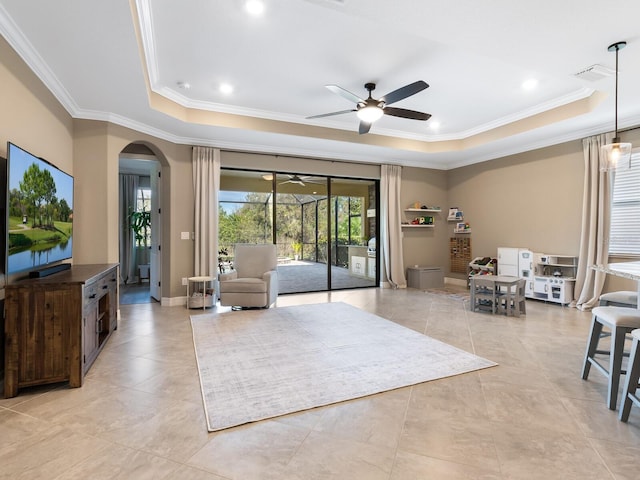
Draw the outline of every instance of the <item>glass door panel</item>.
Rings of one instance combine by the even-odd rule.
[[[376,181],[332,178],[331,183],[331,195],[330,199],[331,213],[330,225],[332,254],[331,283],[331,290],[349,288],[377,286],[377,251],[375,247],[376,239],[376,223],[375,219],[377,186]]]
[[[278,246],[279,258],[279,293],[292,293],[316,291],[324,291],[328,289],[328,277],[326,261],[326,219],[323,224],[323,210],[326,211],[327,181],[326,177],[320,177],[304,175],[276,174],[276,242]]]
[[[260,244],[273,242],[273,209],[272,174],[267,172],[241,171],[221,169],[218,209],[219,214],[218,231],[219,252],[218,250],[219,271],[223,272],[232,269],[234,255],[233,248],[236,243],[247,243]]]

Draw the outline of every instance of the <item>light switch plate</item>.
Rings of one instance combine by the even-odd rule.
[[[181,240],[189,240],[190,238],[190,232],[181,232]]]

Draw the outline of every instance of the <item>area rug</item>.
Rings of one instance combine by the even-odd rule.
[[[308,305],[191,316],[191,323],[209,432],[243,424],[463,373],[496,365],[489,361],[344,303],[337,302]]]
[[[442,289],[428,289],[424,291],[427,293],[445,296],[450,299],[464,301],[470,301],[470,296],[469,292],[454,292]]]

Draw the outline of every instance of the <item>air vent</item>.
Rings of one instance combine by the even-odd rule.
[[[579,71],[573,75],[579,78],[585,80],[594,82],[602,79],[608,77],[615,75],[615,70],[610,69],[601,65],[596,64]]]

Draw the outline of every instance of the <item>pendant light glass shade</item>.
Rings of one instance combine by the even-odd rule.
[[[630,163],[632,144],[630,143],[623,143],[619,142],[619,138],[615,138],[612,143],[604,145],[601,150],[603,158],[600,170],[602,171],[606,171],[622,169],[626,169],[630,167]]]
[[[375,105],[369,105],[359,109],[356,114],[361,121],[368,123],[372,123],[378,120],[383,116],[383,109]]]
[[[601,153],[602,157],[600,171],[606,171],[628,168],[630,167],[631,150],[632,146],[631,143],[621,143],[618,134],[618,54],[619,50],[626,46],[626,42],[622,41],[613,44],[608,47],[609,52],[615,51],[616,55],[615,112],[615,137],[612,143],[604,145],[601,149]]]

